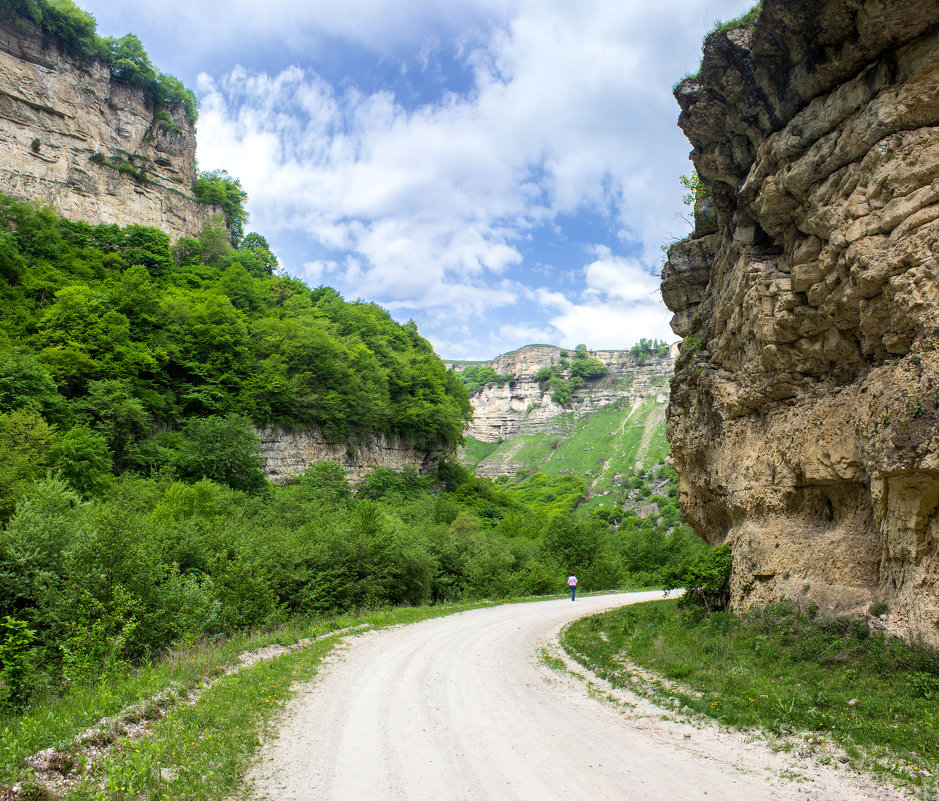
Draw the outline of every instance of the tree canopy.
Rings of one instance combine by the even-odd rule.
[[[0,273],[0,413],[29,405],[54,425],[86,424],[107,442],[117,470],[183,463],[163,453],[171,444],[156,435],[169,429],[196,432],[184,424],[190,418],[241,416],[255,424],[312,425],[336,440],[353,433],[396,436],[421,447],[454,446],[462,441],[463,424],[472,415],[465,386],[443,364],[413,323],[397,324],[385,310],[371,303],[345,301],[327,286],[313,289],[290,277],[272,274],[276,261],[262,235],[251,233],[236,248],[209,226],[198,239],[181,240],[174,249],[164,232],[141,226],[90,225],[64,220],[49,210],[0,196],[0,230],[6,257],[17,269]]]

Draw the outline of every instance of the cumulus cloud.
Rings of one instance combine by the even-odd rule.
[[[676,218],[688,145],[674,125],[677,113],[669,86],[695,63],[705,18],[705,0],[661,0],[656,5],[625,0],[455,0],[446,4],[423,0],[403,4],[382,0],[348,0],[344,3],[235,0],[183,4],[172,0],[153,5],[153,25],[176,14],[174,25],[221,48],[237,40],[274,41],[297,63],[270,69],[236,67],[200,75],[199,159],[204,168],[224,167],[240,178],[248,193],[253,228],[266,232],[274,243],[301,236],[313,251],[287,266],[311,282],[328,281],[350,295],[375,300],[401,316],[415,315],[442,342],[463,342],[462,348],[483,347],[481,333],[469,344],[462,333],[470,320],[503,350],[523,343],[510,337],[538,336],[615,347],[645,336],[669,337],[654,275],[662,240],[688,230]],[[439,71],[443,52],[461,68],[465,86],[417,105],[393,92],[394,81],[328,79],[304,54],[332,38],[375,52],[372,72]],[[740,0],[707,0],[712,14],[741,12]],[[571,245],[557,255],[533,252],[550,236]],[[570,225],[588,217],[593,221],[590,235]],[[207,17],[216,24],[205,34]]]
[[[661,302],[657,277],[650,274],[637,259],[616,256],[607,248],[599,247],[595,249],[597,258],[583,268],[586,288],[578,301],[558,293],[542,292],[541,298],[546,308],[554,312],[550,318],[550,323],[560,334],[565,342],[593,343],[593,347],[617,348],[636,341],[642,337],[671,340],[673,336],[668,325],[670,315]]]

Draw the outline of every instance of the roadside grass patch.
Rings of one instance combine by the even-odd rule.
[[[645,683],[652,695],[737,728],[756,728],[801,741],[802,747],[818,750],[834,745],[869,769],[886,772],[934,794],[939,763],[939,655],[936,651],[870,630],[866,619],[815,619],[788,602],[737,617],[727,613],[678,608],[675,600],[630,605],[573,622],[562,634],[561,643],[570,656],[617,687],[635,686],[635,666],[653,671],[665,681]]]
[[[222,798],[238,790],[252,756],[288,698],[292,684],[313,677],[323,657],[332,649],[336,640],[332,638],[318,642],[306,649],[258,664],[247,670],[226,677],[204,693],[195,705],[182,704],[156,724],[151,736],[122,743],[113,753],[95,766],[83,783],[62,797],[76,801],[88,801],[101,799],[160,798],[203,800]]]

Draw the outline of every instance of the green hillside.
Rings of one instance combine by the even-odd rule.
[[[486,475],[499,473],[521,475],[539,471],[551,476],[572,475],[584,478],[588,484],[590,496],[583,506],[593,510],[625,502],[628,491],[623,483],[635,474],[653,471],[664,465],[668,450],[665,425],[665,407],[653,398],[648,398],[635,408],[614,404],[586,417],[565,416],[562,424],[566,431],[562,434],[546,432],[522,436],[497,443],[487,443],[467,437],[461,456],[462,462],[468,467]]]
[[[345,302],[332,288],[314,288],[274,271],[276,263],[263,237],[252,232],[233,248],[223,225],[206,225],[198,239],[181,239],[174,247],[164,232],[141,226],[92,225],[69,221],[48,210],[0,196],[0,412],[34,416],[33,431],[42,421],[104,450],[117,474],[130,470],[146,473],[169,466],[182,473],[190,421],[221,417],[266,424],[316,426],[336,440],[351,432],[387,434],[426,448],[460,443],[469,407],[464,385],[443,364],[412,322],[401,326],[376,304]],[[25,460],[39,469],[56,466],[44,456]]]

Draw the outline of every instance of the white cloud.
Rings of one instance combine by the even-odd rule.
[[[179,26],[201,32],[207,15],[217,19],[214,38],[238,41],[235,30],[275,39],[298,57],[314,42],[334,36],[386,54],[411,48],[415,70],[432,71],[440,52],[449,48],[473,74],[471,90],[414,109],[388,91],[365,92],[351,82],[333,85],[310,67],[294,66],[267,73],[234,68],[219,76],[200,75],[199,159],[204,168],[223,167],[240,177],[248,195],[253,227],[273,238],[303,232],[322,254],[304,267],[311,284],[327,279],[352,296],[369,298],[402,315],[419,311],[440,333],[471,318],[485,320],[495,339],[511,348],[523,343],[507,338],[527,335],[606,347],[623,346],[643,336],[671,337],[652,271],[660,259],[659,242],[687,230],[676,218],[688,145],[676,127],[677,109],[668,88],[697,59],[705,0],[661,0],[656,5],[625,0],[458,0],[445,4],[422,0],[404,4],[381,0],[348,0],[344,3],[235,0],[182,4],[169,0]],[[544,230],[569,231],[559,220],[584,212],[605,217],[622,253],[597,248],[589,265],[555,263],[542,291],[525,290],[534,269],[523,256]],[[743,4],[730,0],[708,0],[711,13],[737,14]],[[573,272],[577,279],[570,285],[561,276]]]

